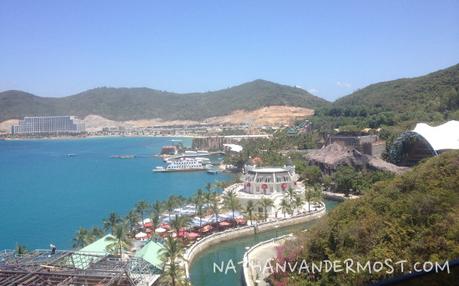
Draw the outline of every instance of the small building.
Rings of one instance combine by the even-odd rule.
[[[177,146],[172,145],[170,146],[163,146],[161,149],[161,153],[159,154],[164,155],[176,155],[178,152]]]
[[[329,135],[326,141],[326,146],[336,143],[353,148],[364,154],[373,156],[380,157],[384,151],[386,146],[384,141],[380,140],[378,135],[358,135],[336,134],[332,134],[334,135]]]

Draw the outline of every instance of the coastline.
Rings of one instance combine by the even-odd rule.
[[[21,138],[13,138],[9,137],[1,138],[7,141],[39,141],[44,140],[42,141],[51,140],[76,140],[93,139],[116,138],[196,138],[201,136],[191,135],[91,135],[82,137],[66,136],[57,136],[47,137],[25,138],[27,137]]]
[[[232,240],[243,237],[254,235],[254,226],[244,226],[237,229],[231,229],[221,232],[215,233],[197,242],[187,249],[184,256],[185,260],[184,264],[186,277],[190,278],[190,270],[194,259],[200,254],[209,248],[222,242]],[[256,226],[256,233],[260,233],[272,230],[276,226],[280,229],[308,222],[326,215],[326,208],[324,203],[322,202],[322,207],[315,211],[308,213],[298,215],[288,218],[283,218],[272,221],[260,223]]]

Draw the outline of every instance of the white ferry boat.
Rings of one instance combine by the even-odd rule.
[[[205,165],[201,160],[198,160],[190,158],[182,158],[178,160],[168,161],[168,162],[166,167],[159,166],[153,169],[153,172],[169,172],[190,171],[201,171],[206,170],[210,167],[209,165]]]

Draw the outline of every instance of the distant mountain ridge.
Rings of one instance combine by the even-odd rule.
[[[76,115],[82,117],[92,114],[100,115],[106,118],[120,121],[159,118],[163,120],[201,120],[212,117],[229,114],[237,110],[245,110],[249,111],[269,106],[289,106],[304,107],[314,109],[325,106],[330,103],[299,88],[275,83],[263,80],[256,80],[247,83],[221,90],[202,93],[195,93],[181,94],[156,90],[147,88],[95,88],[75,95],[59,98],[40,97],[21,91],[6,91],[0,93],[0,121],[28,116],[59,115]]]
[[[400,121],[434,121],[440,119],[447,113],[453,118],[459,119],[459,64],[419,77],[398,79],[369,85],[331,103],[300,88],[275,83],[264,80],[257,80],[225,89],[202,93],[192,93],[182,94],[145,88],[99,88],[88,90],[78,94],[61,98],[40,97],[21,91],[10,91],[0,92],[0,121],[36,115],[76,115],[82,117],[89,115],[98,115],[113,120],[123,121],[145,119],[178,120],[200,120],[229,114],[238,110],[251,111],[270,106],[284,106],[301,107],[313,109],[334,108],[357,110],[361,107],[393,112]]]
[[[335,101],[333,105],[337,107],[344,107],[355,108],[356,106],[373,107],[379,107],[400,114],[406,114],[411,113],[416,119],[416,113],[440,113],[456,111],[459,109],[459,64],[418,77],[398,79],[390,81],[373,84],[354,92]]]

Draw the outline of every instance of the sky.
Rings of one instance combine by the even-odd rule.
[[[263,79],[289,85],[299,86],[318,96],[332,100],[373,83],[405,77],[418,76],[459,63],[459,1],[413,1],[399,0],[377,1],[294,1],[290,0],[238,1],[172,1],[99,1],[91,0],[69,1],[1,0],[0,5],[0,91],[12,89],[22,90],[41,96],[57,97],[71,95],[92,88],[104,86],[119,87],[146,87],[183,93],[222,89],[256,79]]]

